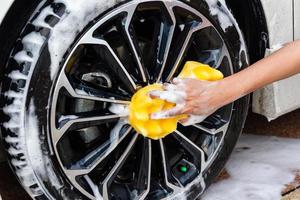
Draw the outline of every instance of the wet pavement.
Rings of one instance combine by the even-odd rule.
[[[249,116],[245,128],[245,133],[274,136],[292,138],[300,138],[300,110],[294,112],[280,118],[270,123],[263,117],[255,114],[249,114]],[[3,200],[30,200],[30,198],[19,184],[15,178],[9,167],[6,163],[0,163],[0,193]],[[300,200],[300,189],[298,189],[300,186],[300,172],[299,176],[295,177],[295,181],[285,186],[287,188],[283,188],[282,192],[284,196],[281,200]],[[229,174],[225,172],[223,172],[219,180],[223,180],[229,178]]]
[[[223,180],[217,182],[210,187],[204,195],[202,199],[205,200],[280,200],[282,195],[292,190],[295,186],[299,185],[299,178],[295,178],[300,168],[300,139],[276,137],[274,136],[267,136],[244,134],[241,137],[232,155],[225,168],[228,175]]]

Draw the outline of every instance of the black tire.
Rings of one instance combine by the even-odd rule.
[[[58,161],[54,155],[52,146],[49,137],[49,118],[50,100],[52,96],[52,90],[56,80],[56,76],[60,70],[65,57],[69,53],[74,43],[85,29],[94,23],[93,19],[99,19],[106,13],[118,6],[127,2],[111,1],[108,6],[104,6],[85,18],[75,18],[70,21],[79,26],[71,26],[77,30],[70,29],[76,36],[74,40],[64,42],[67,46],[57,55],[51,56],[62,56],[54,70],[50,59],[49,42],[58,42],[54,30],[62,21],[69,20],[70,12],[63,3],[41,2],[30,15],[23,14],[28,20],[25,26],[16,28],[17,34],[8,38],[7,47],[0,60],[0,65],[6,67],[2,71],[4,76],[1,80],[1,106],[3,107],[1,115],[1,131],[4,141],[4,146],[8,153],[8,158],[12,168],[24,188],[33,199],[88,199],[74,187],[73,187],[59,167]],[[198,10],[212,22],[218,30],[228,47],[232,62],[234,73],[248,66],[247,54],[244,40],[235,21],[227,8],[220,4],[212,5],[208,4],[203,0],[191,0],[188,4]],[[208,187],[223,168],[231,153],[238,139],[244,125],[248,108],[249,96],[238,100],[233,104],[232,117],[223,143],[216,158],[203,175],[206,187]],[[223,15],[227,15],[228,19],[233,25],[222,28],[218,15],[213,15],[208,11],[218,9]],[[200,194],[196,188],[192,188],[186,192],[187,199],[196,199]],[[44,17],[45,23],[35,23],[39,17]],[[95,7],[99,8],[100,1],[95,1]],[[9,45],[14,43],[13,48]]]

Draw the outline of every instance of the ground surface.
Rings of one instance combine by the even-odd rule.
[[[265,118],[258,115],[252,114],[249,115],[245,129],[246,133],[261,135],[275,136],[289,138],[300,138],[300,110],[299,110],[278,119],[270,123],[269,124]],[[15,179],[7,164],[3,163],[4,164],[0,164],[0,192],[3,200],[31,200],[28,196],[19,185]],[[238,147],[233,155],[229,164],[238,161],[240,159],[244,159],[251,154],[252,151],[256,152],[257,148],[251,148],[255,143],[262,149],[264,149],[264,154],[267,149],[262,148],[265,145],[259,145],[259,141],[256,140],[251,143],[244,143],[248,140],[241,140]],[[284,196],[281,200],[300,200],[300,190],[296,190],[300,185],[300,175],[296,177],[297,169],[293,169],[295,173],[294,177],[294,181],[291,180],[287,185],[282,188],[281,192]],[[232,170],[227,170],[230,172],[224,171],[222,174],[216,184],[219,184],[225,181],[229,182],[233,182],[235,181],[230,181],[231,179]],[[275,200],[277,199],[263,198],[256,198],[253,196],[252,200]],[[245,181],[239,180],[234,184],[242,182],[246,186],[249,180]],[[274,182],[276,183],[280,182],[281,184],[282,178],[280,177]],[[253,175],[258,177],[258,172],[252,171]],[[290,158],[284,160],[290,162],[294,158],[288,157]],[[255,185],[254,183],[253,189],[255,192],[255,188],[262,185]],[[239,196],[238,200],[247,200],[249,199],[244,199]],[[253,139],[257,136],[249,136]],[[221,198],[219,199],[212,199],[215,200],[224,200]],[[236,188],[229,188],[230,190],[234,190]],[[242,147],[249,147],[250,144],[250,149]],[[240,166],[235,164],[231,166]],[[274,145],[269,146],[271,149]],[[278,163],[275,159],[274,162],[278,164]],[[275,169],[275,171],[274,174],[278,173]],[[297,145],[292,145],[296,148]],[[224,199],[227,200],[234,200],[232,199]],[[279,138],[277,141],[281,141]],[[299,147],[300,145],[300,139],[299,141]],[[248,161],[252,161],[249,158]],[[223,187],[222,185],[217,187]],[[266,195],[263,192],[262,195]],[[284,140],[287,142],[289,140]],[[286,180],[286,177],[283,178]]]
[[[244,134],[240,139],[229,161],[226,166],[227,178],[217,182],[210,187],[202,199],[205,200],[280,200],[283,193],[286,193],[287,184],[289,184],[289,191],[291,190],[297,174],[300,168],[300,139],[281,138],[272,136],[267,136]]]

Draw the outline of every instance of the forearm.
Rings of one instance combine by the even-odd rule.
[[[181,102],[174,108],[152,116],[169,117],[184,114],[200,116],[208,116],[221,107],[230,103],[260,88],[273,82],[287,78],[300,72],[300,40],[286,46],[272,55],[254,64],[248,68],[240,72],[219,81],[212,82],[206,81],[201,81],[193,79],[177,79],[173,81],[173,84],[168,84],[164,87],[164,91],[159,91],[155,94],[151,94],[153,96],[173,103]],[[174,102],[174,98],[169,98],[175,96],[170,94],[176,94],[180,94],[184,93],[184,95],[178,95],[179,101],[178,99]],[[164,95],[164,93],[168,93],[169,95]]]
[[[298,40],[282,48],[282,49],[268,57],[254,64],[248,68],[238,73],[224,79],[221,84],[224,90],[225,88],[228,92],[226,100],[228,103],[237,99],[258,89],[273,82],[281,80],[296,74],[300,72],[300,40]]]

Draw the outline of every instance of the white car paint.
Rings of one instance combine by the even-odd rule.
[[[281,46],[294,40],[300,38],[300,4],[299,0],[276,0],[276,4],[273,0],[261,0],[267,20],[269,33],[269,39],[270,49],[267,49],[266,56],[267,56],[278,50]],[[284,80],[274,83],[257,91],[253,95],[253,101],[252,110],[256,113],[266,116],[270,120],[274,120],[280,116],[297,109],[300,108],[300,74]]]
[[[300,39],[300,1],[298,0],[294,0],[294,38],[296,39]]]
[[[4,18],[10,7],[14,1],[15,0],[1,0],[0,5],[0,24],[1,24]]]
[[[300,38],[300,0],[275,0],[261,0],[265,13],[269,34],[269,39],[270,49],[267,49],[266,56],[272,53],[278,49],[278,47],[294,40]],[[253,103],[252,107],[254,112],[264,115],[270,120],[272,120],[286,113],[294,110],[300,107],[300,91],[299,87],[300,83],[300,74],[293,77],[270,85],[255,92],[253,96]],[[7,12],[14,1],[15,0],[1,0],[0,5],[0,23],[2,22]]]

